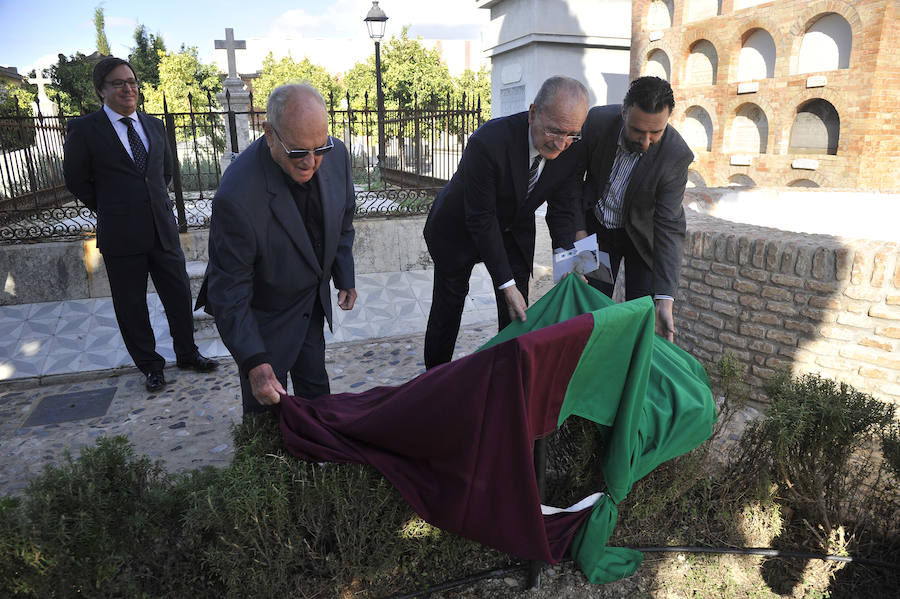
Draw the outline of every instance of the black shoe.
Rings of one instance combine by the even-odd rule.
[[[185,369],[192,369],[198,372],[209,372],[215,370],[218,366],[218,361],[203,356],[198,352],[192,357],[184,359],[178,359],[176,362],[178,368]]]
[[[163,371],[160,370],[147,373],[146,376],[145,386],[148,391],[153,392],[160,391],[166,386],[166,382]]]

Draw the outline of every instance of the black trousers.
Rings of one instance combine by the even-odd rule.
[[[292,385],[292,395],[312,399],[320,396],[330,394],[330,385],[325,364],[324,311],[318,298],[311,313],[306,336],[297,358],[287,372],[275,372],[276,378],[287,391],[287,375],[290,374]],[[273,410],[276,406],[262,406],[253,395],[249,379],[242,372],[240,379],[242,394],[243,414],[263,412]]]
[[[607,229],[598,221],[590,209],[585,217],[587,232],[597,234],[598,249],[609,253],[612,273],[614,282],[618,274],[621,259],[625,258],[625,283],[626,301],[652,294],[653,274],[652,270],[641,257],[635,248],[625,228]],[[612,298],[614,285],[588,277],[588,284]]]
[[[155,351],[156,343],[149,316],[147,301],[148,274],[152,280],[166,313],[176,358],[190,358],[198,350],[194,342],[190,284],[186,271],[184,254],[180,247],[172,250],[164,250],[157,236],[153,250],[146,253],[124,256],[104,256],[116,318],[127,350],[138,368],[145,374],[165,367],[165,359]]]
[[[424,350],[425,365],[428,369],[451,361],[469,288],[470,277],[475,263],[457,271],[448,271],[435,267],[432,301],[425,335]],[[505,328],[511,321],[507,304],[502,291],[494,289],[497,308],[499,330]],[[527,302],[528,298],[528,285],[530,273],[526,272],[513,273],[516,286]]]

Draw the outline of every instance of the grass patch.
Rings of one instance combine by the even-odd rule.
[[[21,597],[377,597],[422,589],[441,582],[513,563],[509,557],[435,528],[416,516],[389,483],[374,470],[361,465],[308,463],[286,455],[275,418],[249,415],[233,432],[236,450],[231,466],[171,474],[135,451],[124,438],[103,439],[34,479],[23,496],[0,499],[0,596]],[[619,508],[619,521],[609,544],[623,546],[766,547],[812,553],[835,553],[892,562],[900,555],[900,499],[898,495],[898,431],[892,408],[845,386],[817,378],[780,376],[770,386],[771,405],[765,418],[750,426],[729,463],[711,461],[710,443],[663,465],[637,483]],[[649,552],[640,571],[640,596],[771,597],[892,597],[900,584],[897,570],[808,560],[686,554],[664,557]],[[604,487],[598,463],[603,451],[601,430],[594,424],[574,417],[550,440],[546,503],[564,506]],[[729,390],[721,403],[720,414],[735,413],[729,402],[741,402],[741,371],[721,363],[716,385]]]

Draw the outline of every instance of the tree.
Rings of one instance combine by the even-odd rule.
[[[102,5],[98,5],[95,9],[93,19],[96,31],[96,36],[97,52],[106,56],[111,56],[109,45],[105,32],[105,20]]]
[[[135,44],[129,55],[129,61],[134,67],[138,78],[141,82],[148,83],[155,86],[159,84],[159,63],[166,50],[162,36],[149,33],[143,24],[139,24],[134,30],[133,37]]]
[[[382,50],[382,82],[384,90],[386,110],[411,107],[417,96],[419,108],[428,108],[443,104],[447,94],[453,92],[453,83],[447,67],[441,61],[438,49],[428,49],[422,45],[421,38],[408,39],[408,26],[404,26],[399,37],[392,36]],[[374,54],[365,61],[357,63],[347,75],[346,82],[354,108],[361,108],[365,94],[369,93],[369,107],[374,106],[376,96]]]
[[[298,63],[289,56],[276,60],[270,51],[264,59],[258,79],[254,81],[254,106],[259,107],[265,107],[270,92],[277,86],[288,83],[306,81],[315,87],[323,96],[329,103],[329,95],[333,96],[335,104],[339,105],[344,93],[343,87],[324,67],[314,64],[307,57]]]
[[[491,110],[491,73],[486,67],[482,66],[477,72],[467,68],[460,76],[454,79],[454,92],[458,99],[462,99],[463,94],[465,94],[466,102],[472,105],[480,100],[481,112],[482,121],[490,118]]]
[[[37,95],[37,86],[25,84],[19,85],[12,83],[0,82],[0,116],[33,116],[32,104],[35,100]]]
[[[164,96],[169,112],[187,112],[191,110],[188,100],[188,95],[192,98],[194,111],[208,106],[207,92],[215,103],[214,94],[222,89],[216,66],[200,63],[197,48],[183,45],[178,53],[166,52],[161,56],[158,67],[159,77],[158,86],[144,81],[141,87],[145,102],[145,111],[152,113],[162,113]]]
[[[49,75],[53,82],[54,89],[48,90],[48,94],[58,105],[62,114],[85,114],[100,108],[100,102],[93,89],[92,76],[94,65],[105,56],[96,53],[86,56],[79,52],[68,58],[63,54],[58,54],[58,62],[49,68]]]

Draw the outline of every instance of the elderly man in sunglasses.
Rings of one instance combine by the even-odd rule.
[[[319,92],[307,84],[278,86],[269,96],[264,136],[245,149],[226,170],[213,201],[207,277],[198,305],[205,304],[214,318],[222,339],[239,367],[244,414],[269,410],[286,394],[288,372],[296,395],[313,399],[330,391],[324,359],[324,321],[333,324],[329,282],[333,280],[337,293],[337,305],[345,311],[353,308],[356,298],[353,255],[355,197],[349,155],[342,141],[329,137],[326,106]]]

